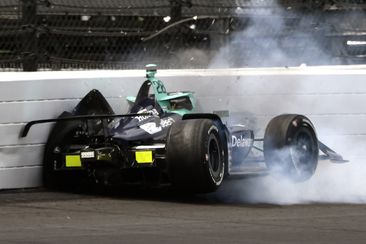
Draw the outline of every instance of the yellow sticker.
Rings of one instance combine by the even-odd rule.
[[[66,167],[81,167],[81,162],[80,155],[66,155]]]
[[[151,163],[153,162],[152,151],[136,151],[135,154],[135,156],[137,163]]]

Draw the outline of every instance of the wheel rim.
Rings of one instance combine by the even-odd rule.
[[[208,145],[208,158],[209,170],[212,178],[215,182],[216,183],[220,183],[222,180],[223,173],[222,175],[223,168],[220,146],[219,142],[215,134],[211,134]]]
[[[314,156],[315,146],[312,135],[306,130],[300,130],[296,135],[294,139],[294,141],[290,148],[291,156],[293,164],[294,167],[298,175],[299,174],[305,174],[305,175],[313,172],[314,170]]]
[[[218,171],[219,168],[220,158],[219,150],[217,141],[215,139],[211,139],[209,145],[209,163],[211,168],[214,172]]]

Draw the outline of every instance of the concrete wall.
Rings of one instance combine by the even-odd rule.
[[[352,161],[366,158],[366,83],[366,67],[362,66],[334,67],[252,69],[202,70],[160,70],[157,75],[164,82],[168,91],[187,90],[195,91],[199,111],[210,112],[217,110],[230,110],[230,121],[234,123],[245,123],[256,132],[257,136],[263,136],[264,127],[273,116],[283,113],[298,113],[307,115],[314,123],[320,139]],[[2,73],[0,79],[0,189],[41,186],[41,173],[43,149],[51,124],[36,125],[32,128],[27,138],[19,139],[19,134],[25,123],[31,120],[52,118],[57,117],[63,110],[71,110],[90,89],[98,89],[106,96],[116,113],[124,113],[127,109],[126,96],[135,95],[144,78],[144,70],[124,71],[41,72],[35,73]]]

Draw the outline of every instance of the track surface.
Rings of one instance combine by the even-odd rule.
[[[157,243],[333,243],[366,243],[366,205],[345,205],[335,204],[331,205],[321,204],[283,206],[264,204],[223,203],[213,196],[181,197],[163,193],[132,193],[95,195],[52,192],[40,189],[14,192],[10,191],[0,192],[0,243]]]

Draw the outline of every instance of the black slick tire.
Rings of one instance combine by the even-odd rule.
[[[167,150],[166,154],[169,173],[172,183],[175,188],[188,193],[207,193],[215,191],[221,184],[225,174],[225,158],[227,154],[224,144],[226,141],[218,124],[209,119],[191,119],[189,120],[184,120],[174,123],[170,129],[167,138]]]
[[[266,165],[271,171],[282,176],[288,177],[294,181],[304,181],[310,178],[314,174],[317,167],[319,150],[318,146],[318,142],[314,127],[310,120],[303,115],[289,114],[285,114],[273,118],[266,127],[263,146]]]

